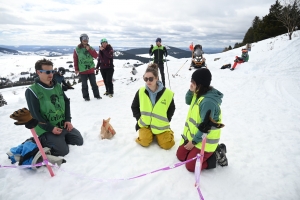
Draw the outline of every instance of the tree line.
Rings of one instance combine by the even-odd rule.
[[[251,26],[246,33],[241,43],[235,43],[233,48],[230,46],[225,48],[223,51],[231,50],[231,49],[240,47],[249,44],[270,38],[287,33],[290,41],[292,39],[292,35],[294,31],[300,29],[300,0],[284,0],[282,1],[276,0],[275,4],[271,5],[269,10],[269,14],[261,18],[257,16],[255,16],[252,22]]]

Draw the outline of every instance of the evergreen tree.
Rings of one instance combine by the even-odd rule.
[[[1,93],[0,94],[0,107],[5,106],[3,105],[7,105],[7,103],[3,97]]]
[[[231,44],[230,46],[229,44],[228,50],[232,50]]]

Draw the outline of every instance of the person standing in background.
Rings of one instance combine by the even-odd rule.
[[[85,101],[90,101],[90,99],[87,80],[89,80],[92,87],[94,97],[97,99],[102,99],[100,95],[98,87],[96,83],[95,69],[95,65],[93,59],[98,57],[97,52],[88,44],[89,38],[87,34],[84,33],[80,35],[80,43],[75,49],[73,54],[73,58],[75,70],[75,72],[76,76],[79,72],[81,78],[82,84],[82,94]]]
[[[161,44],[161,38],[157,38],[156,41],[156,46],[151,45],[151,46],[149,50],[149,54],[151,57],[154,53],[154,63],[157,64],[161,75],[163,85],[166,86],[165,83],[164,66],[164,56],[167,57],[167,52],[166,48],[162,45]]]
[[[99,46],[99,52],[98,61],[96,69],[97,71],[96,73],[98,74],[99,67],[105,85],[106,91],[104,94],[112,98],[114,93],[113,80],[114,69],[113,60],[113,49],[111,45],[109,44],[108,43],[106,38],[104,38],[100,40],[101,46]]]

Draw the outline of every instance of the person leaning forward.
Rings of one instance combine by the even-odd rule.
[[[138,90],[136,94],[132,103],[131,107],[133,114],[137,121],[136,130],[139,130],[139,136],[135,141],[142,146],[146,147],[150,145],[153,140],[153,136],[155,136],[160,147],[167,150],[173,147],[175,143],[174,138],[174,134],[170,127],[170,122],[175,111],[175,106],[173,97],[174,93],[170,90],[164,87],[161,81],[158,80],[158,68],[156,64],[151,64],[146,70],[143,78],[146,84]]]
[[[35,62],[35,69],[38,76],[35,80],[35,83],[30,86],[25,92],[26,101],[30,112],[33,118],[41,122],[34,128],[43,147],[49,147],[51,150],[51,154],[55,156],[66,156],[69,152],[68,144],[82,146],[83,144],[83,139],[79,131],[75,128],[73,126],[71,122],[70,105],[70,101],[63,92],[61,85],[56,82],[53,78],[55,71],[53,68],[53,63],[45,59]]]
[[[82,84],[82,94],[83,98],[87,101],[90,101],[90,98],[88,89],[88,85],[87,81],[89,80],[92,87],[94,98],[99,99],[103,98],[100,96],[99,89],[96,83],[95,69],[95,65],[93,59],[98,57],[98,55],[96,51],[88,44],[89,38],[87,34],[81,34],[80,37],[80,43],[75,49],[73,53],[74,66],[76,76],[79,72],[81,78]]]

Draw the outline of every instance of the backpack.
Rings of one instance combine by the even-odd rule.
[[[43,161],[42,155],[41,154],[35,142],[33,137],[32,137],[26,140],[21,144],[16,147],[11,148],[10,151],[7,152],[8,158],[9,159],[11,160],[11,164],[15,164],[17,161],[19,166],[20,165],[34,165]],[[44,150],[48,160],[50,163],[59,165],[60,166],[61,164],[66,162],[64,159],[56,156],[51,155],[50,148],[44,146]],[[36,169],[37,168],[33,166],[32,169]]]

